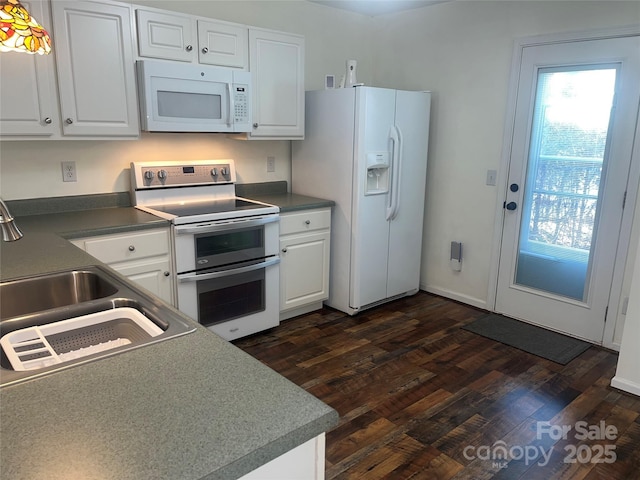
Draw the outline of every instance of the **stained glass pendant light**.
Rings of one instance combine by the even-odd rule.
[[[51,42],[48,32],[30,14],[24,6],[17,0],[0,0],[0,52],[14,51],[35,54],[49,54],[51,50]]]

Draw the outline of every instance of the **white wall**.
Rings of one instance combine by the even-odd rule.
[[[481,307],[487,305],[492,248],[497,239],[493,237],[495,216],[502,213],[497,207],[497,188],[485,185],[487,170],[500,167],[513,44],[515,38],[548,33],[579,31],[640,23],[640,2],[591,1],[455,1],[376,19],[375,47],[378,56],[374,68],[374,81],[383,86],[412,89],[429,89],[433,91],[433,103],[427,188],[427,198],[421,284],[427,290],[438,292]],[[449,264],[450,242],[455,240],[464,243],[462,272],[453,272]]]
[[[66,140],[62,141],[0,141],[0,195],[6,200],[125,191],[129,191],[129,163],[133,161],[156,160],[232,158],[236,160],[240,183],[280,180],[290,181],[290,141],[241,141],[227,138],[224,134],[154,134],[142,134],[141,140],[109,141]],[[373,52],[367,37],[371,20],[364,16],[302,1],[187,1],[173,2],[156,0],[130,3],[168,9],[179,7],[182,12],[283,31],[304,34],[306,42],[306,89],[323,88],[325,74],[333,73],[338,76],[344,72],[346,58],[359,59],[359,75],[366,81],[371,81],[372,58]],[[77,183],[63,183],[60,161],[76,160],[78,179]],[[266,173],[266,156],[276,156],[276,172]]]

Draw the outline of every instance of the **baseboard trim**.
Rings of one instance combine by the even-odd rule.
[[[455,292],[439,287],[431,285],[421,285],[420,289],[425,291],[431,293],[444,297],[472,306],[486,310],[489,310],[486,300],[481,299],[469,296]]]
[[[640,384],[621,378],[615,375],[611,382],[611,386],[613,387],[638,396],[640,396]]]

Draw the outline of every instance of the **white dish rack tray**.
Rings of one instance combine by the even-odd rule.
[[[5,335],[0,340],[0,344],[15,371],[34,370],[84,357],[141,341],[162,334],[163,330],[134,308],[121,307],[48,324],[16,330]]]

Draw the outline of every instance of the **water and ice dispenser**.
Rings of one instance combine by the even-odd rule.
[[[388,192],[389,188],[389,178],[390,156],[389,152],[372,152],[366,154],[367,171],[366,174],[366,186],[365,195],[383,194]]]

